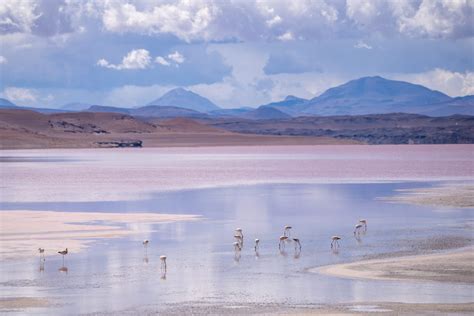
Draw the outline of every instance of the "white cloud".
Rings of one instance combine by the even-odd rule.
[[[170,66],[171,64],[170,62],[165,59],[165,58],[161,56],[157,56],[155,59],[155,62],[161,65],[166,66]]]
[[[283,1],[267,0],[230,1],[208,0],[147,0],[119,0],[107,1],[85,0],[81,1],[71,0],[50,4],[51,1],[29,0],[2,0],[0,4],[0,33],[11,33],[15,32],[34,33],[43,36],[54,36],[58,34],[74,32],[80,33],[97,27],[97,22],[102,23],[102,31],[117,33],[131,33],[151,35],[171,34],[184,41],[241,40],[276,40],[284,34],[291,34],[296,39],[316,39],[343,36],[353,38],[361,38],[376,34],[381,34],[390,38],[399,35],[411,37],[444,38],[466,38],[474,35],[473,20],[474,0],[358,0],[336,1],[320,0],[316,1],[302,0]]]
[[[431,71],[413,74],[401,74],[392,76],[394,79],[403,80],[423,85],[431,89],[440,91],[451,96],[455,96],[474,95],[474,72],[467,71],[463,73],[461,72],[454,72],[447,70],[438,68]]]
[[[209,46],[209,51],[216,51],[221,55],[225,63],[232,66],[232,74],[224,79],[220,82],[209,84],[199,84],[188,87],[193,91],[206,97],[222,107],[229,108],[245,106],[256,106],[274,101],[278,101],[291,94],[301,97],[307,98],[311,98],[321,93],[329,88],[346,82],[349,78],[334,74],[312,72],[295,74],[284,74],[266,75],[263,70],[268,58],[267,54],[250,44],[226,44],[216,45]]]
[[[110,66],[109,62],[105,59],[101,58],[103,59],[99,59],[96,64],[99,66],[104,67],[108,67]]]
[[[405,33],[414,36],[418,36],[434,38],[461,37],[466,34],[472,36],[474,28],[472,23],[473,19],[474,2],[470,0],[446,0],[442,1],[424,0],[417,9],[410,8],[406,5],[409,1],[405,2],[404,9],[399,11],[397,17],[397,23],[400,33]]]
[[[145,69],[151,66],[151,59],[149,51],[142,49],[131,50],[126,56],[123,57],[121,64],[113,64],[109,63],[106,59],[102,59],[98,60],[97,65],[103,67],[112,69],[121,70],[125,69],[128,70]]]
[[[0,55],[0,64],[6,64],[8,62],[7,58],[3,57],[5,56]]]
[[[175,52],[168,55],[168,58],[173,61],[179,64],[183,63],[185,60],[184,56],[177,51],[175,51]]]
[[[2,0],[0,3],[0,33],[8,33],[23,32],[27,33],[31,31],[34,26],[35,21],[41,16],[35,11],[37,7],[37,1],[31,0],[25,0],[21,1],[15,0]]]
[[[37,96],[34,90],[24,88],[14,87],[8,87],[3,91],[3,95],[8,99],[13,102],[22,102],[20,103],[36,102],[37,100]]]
[[[354,48],[365,49],[369,49],[369,50],[373,48],[373,47],[361,40],[359,40],[354,46]]]
[[[267,20],[266,23],[269,27],[272,27],[281,23],[282,21],[281,17],[277,15],[275,16],[271,19]]]
[[[139,10],[133,3],[122,3],[115,1],[106,3],[102,18],[103,25],[107,31],[117,32],[121,33],[126,32],[133,32],[145,34],[171,33],[184,40],[188,41],[192,39],[206,37],[206,30],[217,13],[217,6],[211,1],[179,1],[175,3],[165,3],[150,7],[144,10]]]
[[[287,32],[277,37],[280,41],[289,41],[294,39],[293,34],[291,32]]]

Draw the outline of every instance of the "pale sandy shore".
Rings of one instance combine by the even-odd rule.
[[[471,315],[474,311],[474,303],[456,304],[438,304],[434,303],[426,304],[406,303],[384,302],[366,302],[331,304],[307,304],[301,305],[297,304],[269,303],[231,302],[225,303],[187,302],[189,303],[169,304],[156,306],[150,305],[143,308],[132,309],[110,312],[87,314],[96,316],[103,315],[200,315],[375,315],[447,315]]]
[[[414,189],[398,190],[399,195],[385,199],[388,201],[393,202],[414,204],[421,205],[426,205],[438,207],[474,208],[474,184],[467,185],[465,184],[450,184],[438,187],[428,188],[418,188]]]
[[[310,269],[311,272],[346,278],[355,278],[383,280],[416,280],[474,284],[474,247],[470,246],[458,250],[441,253],[401,257],[383,258],[334,265]],[[401,191],[402,194],[385,200],[392,202],[398,202],[422,205],[429,205],[435,207],[470,208],[474,207],[474,185],[458,184],[448,184],[441,187],[427,188],[420,188]],[[429,247],[427,251],[439,249],[449,250],[459,246],[456,240],[440,238]]]
[[[411,256],[406,257],[366,260],[357,262],[341,264],[315,268],[309,271],[319,273],[333,276],[356,279],[360,278],[365,279],[388,280],[411,280],[434,281],[456,283],[467,283],[474,284],[474,248],[470,248],[447,253]]]
[[[37,250],[40,247],[45,249],[45,255],[55,255],[58,250],[66,248],[72,253],[80,251],[97,239],[120,237],[138,233],[144,233],[147,225],[136,225],[140,224],[152,224],[200,219],[195,215],[179,215],[148,213],[104,213],[70,212],[34,211],[1,211],[0,216],[0,259],[5,260],[38,255]]]

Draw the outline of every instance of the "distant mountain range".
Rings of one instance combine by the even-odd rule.
[[[377,76],[375,77],[366,77],[350,81],[345,84],[329,89],[319,96],[312,99],[300,106],[300,113],[322,115],[342,115],[379,114],[400,112],[425,114],[431,110],[431,105],[449,101],[452,98],[438,91],[431,90],[423,86],[400,81],[388,80]]]
[[[313,116],[356,115],[394,113],[409,113],[433,116],[446,116],[455,114],[474,115],[474,95],[453,98],[438,91],[428,89],[424,86],[401,81],[390,80],[377,76],[374,77],[365,77],[350,81],[344,84],[327,90],[320,95],[309,100],[292,96],[288,96],[283,100],[262,105],[256,109],[247,107],[232,109],[222,109],[209,100],[191,91],[180,88],[171,90],[159,98],[142,107],[136,108],[125,108],[79,103],[68,104],[59,109],[44,109],[28,107],[20,107],[5,99],[0,99],[0,108],[20,108],[33,110],[44,113],[64,112],[69,111],[112,112],[144,117],[161,117],[165,118],[178,117],[205,118],[219,117],[224,118],[235,117],[253,120],[262,120],[283,119],[301,116]]]

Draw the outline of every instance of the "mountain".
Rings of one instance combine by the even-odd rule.
[[[203,113],[193,110],[185,108],[176,107],[170,106],[159,106],[151,105],[131,110],[130,112],[133,116],[150,117],[170,118],[181,117],[185,117],[200,118],[207,117],[207,114]]]
[[[130,114],[132,109],[122,108],[118,107],[106,106],[96,105],[92,105],[85,111],[90,112],[95,112],[99,113],[102,112],[119,113],[126,114]]]
[[[469,115],[474,115],[474,95],[468,95],[468,96],[452,98],[451,100],[432,105],[429,110],[423,113],[424,114],[432,116],[445,116],[454,114]]]
[[[291,116],[279,110],[272,107],[264,106],[260,106],[260,107],[252,111],[246,113],[241,117],[256,120],[263,120],[282,119],[286,119],[291,118]]]
[[[289,95],[284,100],[263,105],[263,106],[267,107],[271,107],[290,115],[296,115],[299,111],[298,105],[299,106],[300,106],[308,101],[309,100]]]
[[[77,102],[73,102],[64,105],[60,108],[61,110],[72,111],[82,111],[87,109],[91,107],[91,104]]]
[[[350,81],[342,85],[327,90],[319,96],[310,100],[301,107],[301,114],[332,115],[357,115],[362,114],[404,112],[407,113],[421,113],[429,109],[430,105],[448,101],[452,98],[438,91],[431,90],[423,86],[401,81],[389,80],[375,75],[375,77],[365,77]]]
[[[49,114],[52,113],[60,113],[67,112],[67,111],[59,109],[41,108],[32,107],[20,106],[15,105],[15,104],[8,100],[3,98],[0,98],[0,109],[18,109],[35,111],[36,112]]]
[[[193,92],[186,90],[182,88],[176,88],[168,92],[161,97],[149,103],[148,105],[161,106],[169,106],[189,109],[204,113],[209,112],[215,110],[219,110],[220,108],[209,100]]]
[[[0,108],[21,108],[10,101],[6,99],[2,98],[0,98]]]

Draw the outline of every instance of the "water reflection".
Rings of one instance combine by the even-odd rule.
[[[237,264],[240,260],[241,258],[241,251],[238,251],[238,250],[234,252],[234,260]]]
[[[45,262],[42,260],[40,260],[39,268],[39,272],[42,273],[44,272],[45,266]]]
[[[67,268],[69,267],[63,266],[57,270],[63,273],[68,274],[69,269]]]
[[[202,213],[206,219],[201,221],[151,225],[142,231],[138,227],[135,236],[107,241],[107,247],[91,243],[91,247],[67,259],[67,265],[72,269],[65,286],[58,271],[44,271],[49,283],[48,294],[62,298],[66,303],[59,314],[92,313],[106,309],[112,304],[118,310],[132,306],[139,306],[160,296],[164,303],[169,302],[228,299],[245,302],[250,297],[257,302],[271,302],[286,300],[296,303],[371,301],[391,299],[404,302],[425,302],[429,301],[450,302],[472,301],[473,286],[398,282],[376,282],[347,280],[300,272],[312,267],[357,260],[365,256],[396,251],[407,238],[418,239],[431,237],[429,228],[439,225],[436,234],[471,234],[464,230],[454,231],[453,225],[472,219],[472,213],[466,212],[451,214],[434,213],[428,208],[384,203],[373,198],[390,194],[400,184],[374,184],[370,185],[278,185],[215,189],[160,193],[151,199],[120,204],[125,211],[147,210],[168,213]],[[156,287],[158,264],[143,265],[148,253],[140,244],[144,238],[152,240],[162,252],[173,258],[169,271],[159,269],[160,280],[173,280]],[[36,256],[27,270],[20,265],[0,265],[0,281],[22,282],[21,280],[38,278]],[[290,233],[305,244],[305,257],[301,253],[301,247],[292,239],[281,243],[280,252],[276,252],[278,236],[289,222],[294,228]],[[353,231],[360,215],[371,220],[371,233],[354,236]],[[88,211],[114,211],[117,203],[81,204]],[[238,225],[245,229],[246,247],[242,247],[231,234]],[[336,232],[343,238],[340,248],[329,250],[330,236]],[[75,298],[83,296],[94,297],[92,304],[78,304]],[[157,262],[154,246],[150,250],[150,262]],[[358,248],[351,239],[355,237],[364,243]],[[40,288],[30,296],[40,296],[44,288]],[[260,243],[251,243],[257,236]],[[243,197],[245,204],[236,203]],[[230,245],[235,241],[239,246]]]
[[[301,247],[297,248],[295,246],[294,259],[299,259],[301,255]]]

